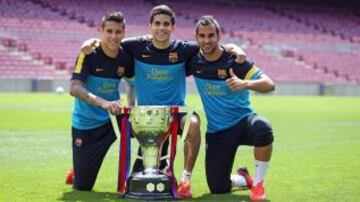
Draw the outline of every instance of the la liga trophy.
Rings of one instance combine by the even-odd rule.
[[[159,200],[176,199],[176,191],[177,187],[175,178],[173,175],[173,161],[175,156],[177,132],[178,125],[177,120],[178,110],[184,107],[162,106],[138,106],[136,107],[124,107],[122,115],[118,116],[111,116],[111,120],[118,137],[120,137],[120,149],[118,186],[118,190],[124,198],[147,200]],[[130,153],[129,145],[130,139],[130,133],[132,133],[139,143],[142,153],[142,159],[144,170],[140,172],[129,174],[130,163],[129,159]],[[159,169],[162,145],[171,134],[170,165],[171,175],[162,173]],[[187,129],[190,121],[192,112],[187,114],[184,129]],[[186,136],[187,130],[184,130],[182,134]],[[121,133],[118,133],[118,128],[121,128]]]

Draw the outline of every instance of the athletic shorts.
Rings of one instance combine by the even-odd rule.
[[[239,145],[246,145],[260,147],[270,145],[273,141],[273,134],[271,126],[268,120],[258,115],[254,114],[241,120],[237,125],[222,131],[214,133],[207,133],[206,136],[206,175],[209,188],[212,193],[228,193],[231,189],[231,185],[230,176],[232,169],[236,152]]]
[[[82,130],[72,127],[72,138],[73,160],[75,178],[74,179],[74,188],[81,190],[90,190],[92,189],[103,160],[106,154],[112,143],[116,140],[116,136],[113,129],[111,122],[109,122],[97,128],[86,130]]]

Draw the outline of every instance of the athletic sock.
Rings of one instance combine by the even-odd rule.
[[[247,183],[245,177],[241,175],[238,175],[232,174],[230,178],[232,183],[232,186],[235,187],[246,187],[247,185]]]
[[[255,160],[255,170],[256,168],[255,176],[253,184],[253,186],[255,186],[259,183],[264,181],[268,167],[269,167],[269,162],[267,161],[261,161]]]
[[[192,172],[190,172],[186,170],[184,170],[182,174],[182,176],[181,181],[186,183],[190,183],[191,179]]]

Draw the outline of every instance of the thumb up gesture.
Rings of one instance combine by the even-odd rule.
[[[245,81],[237,77],[233,71],[233,70],[231,67],[229,71],[231,77],[226,80],[227,86],[231,89],[229,90],[235,91],[239,91],[245,89],[247,85],[247,81]]]

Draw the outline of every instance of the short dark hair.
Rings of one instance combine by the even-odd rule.
[[[217,35],[219,35],[220,31],[220,26],[216,19],[213,16],[209,15],[204,15],[206,16],[202,16],[198,21],[196,25],[195,32],[196,30],[196,34],[198,34],[199,28],[201,26],[206,26],[213,25],[215,27]]]
[[[109,21],[117,22],[118,23],[122,23],[124,27],[125,25],[125,18],[123,14],[121,13],[123,12],[117,11],[112,11],[108,13],[103,16],[101,22],[101,26],[104,27],[106,22]]]
[[[170,17],[171,17],[171,22],[173,26],[175,23],[175,12],[168,6],[164,4],[163,4],[153,7],[150,13],[150,23],[152,24],[153,21],[155,16],[158,15],[162,14],[167,15]]]

